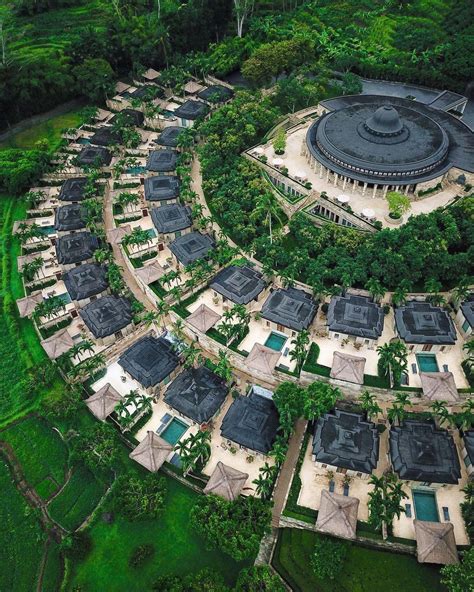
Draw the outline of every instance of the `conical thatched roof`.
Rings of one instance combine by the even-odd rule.
[[[222,463],[220,460],[216,466],[204,490],[204,494],[212,494],[220,496],[229,501],[234,501],[239,495],[247,480],[249,475]]]
[[[281,355],[281,353],[274,350],[263,345],[256,343],[252,348],[245,362],[249,370],[252,370],[266,374],[271,375]]]
[[[41,341],[41,345],[42,345],[49,358],[54,360],[73,347],[74,342],[67,329],[63,329],[63,330],[57,333],[46,339]]]
[[[18,308],[20,317],[22,318],[30,316],[34,311],[37,304],[43,301],[43,297],[40,291],[39,293],[16,300]]]
[[[353,539],[356,535],[356,531],[359,501],[357,498],[331,493],[327,490],[323,490],[321,494],[321,499],[316,526],[317,530],[326,533],[340,537]]]
[[[85,400],[85,402],[91,412],[100,420],[105,420],[114,410],[118,403],[122,402],[122,396],[107,382],[101,389]]]
[[[221,319],[221,315],[220,315],[204,304],[201,304],[191,315],[187,317],[186,321],[201,332],[205,333],[217,323]]]
[[[337,351],[335,351],[333,357],[333,362],[330,374],[330,377],[339,380],[341,380],[358,384],[363,384],[366,359],[365,357],[354,356]]]
[[[420,563],[455,564],[459,562],[455,541],[453,525],[449,522],[444,523],[415,520],[414,522],[417,547],[417,558]]]
[[[168,456],[173,450],[173,446],[168,443],[154,432],[148,431],[146,436],[138,446],[128,456],[152,472],[157,472],[163,464]]]
[[[164,274],[164,270],[157,260],[149,264],[135,270],[136,275],[144,284],[148,285],[154,282],[160,278]]]
[[[455,383],[453,374],[450,372],[421,372],[420,376],[423,394],[427,399],[450,402],[454,402],[459,399],[458,392]]]
[[[107,231],[107,239],[111,245],[118,244],[122,241],[123,238],[131,232],[131,228],[130,224],[125,226],[119,226],[115,228],[111,229]]]

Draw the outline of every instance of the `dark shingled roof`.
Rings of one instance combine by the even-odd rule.
[[[474,294],[470,294],[470,295],[466,301],[462,303],[460,307],[465,318],[469,325],[474,328]]]
[[[247,448],[266,454],[271,450],[276,437],[279,425],[279,415],[273,400],[252,392],[247,396],[240,396],[235,399],[225,415],[221,425],[221,436]]]
[[[109,165],[112,159],[112,154],[105,147],[99,146],[86,146],[80,153],[77,158],[79,165],[94,165],[97,161],[100,165],[105,166]]]
[[[112,125],[121,119],[127,124],[135,126],[139,126],[143,123],[144,119],[144,114],[140,111],[132,109],[124,109],[119,113],[126,117],[118,118],[118,114],[116,114],[109,120]]]
[[[80,312],[82,318],[89,329],[96,338],[100,338],[108,336],[122,329],[131,323],[133,318],[131,306],[129,301],[123,297],[111,296],[104,296],[86,305]]]
[[[195,120],[204,115],[208,112],[208,106],[203,102],[190,99],[188,100],[174,111],[174,115],[180,118],[188,120]]]
[[[174,371],[178,365],[179,361],[178,357],[173,350],[171,343],[162,337],[158,338],[150,336],[146,336],[136,342],[122,354],[118,361],[119,365],[144,387],[146,388],[157,385],[165,378]]]
[[[156,144],[165,146],[170,147],[176,147],[178,143],[178,135],[182,132],[184,128],[177,126],[169,126],[165,127],[161,133],[155,141]]]
[[[56,245],[56,249],[57,259],[60,264],[67,264],[78,263],[90,259],[95,251],[99,246],[98,240],[96,236],[88,232],[81,232],[67,235],[58,238]]]
[[[372,339],[377,339],[382,333],[384,325],[384,316],[382,308],[369,298],[350,294],[343,296],[334,296],[329,305],[327,316],[327,322],[330,331]]]
[[[464,432],[463,436],[464,444],[465,447],[472,464],[474,465],[474,430],[469,430],[465,432]]]
[[[379,436],[375,423],[366,420],[363,414],[345,412],[336,408],[333,413],[328,413],[320,417],[316,423],[313,439],[313,454],[318,462],[369,474],[376,468],[379,456]]]
[[[102,127],[96,131],[90,139],[90,143],[97,146],[106,146],[117,145],[121,143],[121,139],[120,134],[112,129],[112,127]]]
[[[177,153],[170,149],[163,149],[161,150],[155,150],[150,152],[148,158],[146,165],[147,170],[154,172],[168,172],[176,170],[177,157]]]
[[[261,312],[262,317],[296,331],[300,331],[308,328],[312,322],[316,314],[318,306],[310,294],[301,290],[293,288],[283,289],[278,288],[272,292],[263,305]]]
[[[68,231],[77,230],[85,227],[86,223],[86,216],[87,212],[85,208],[78,203],[77,203],[67,205],[58,207],[55,212],[55,229],[59,231]]]
[[[63,274],[63,280],[67,290],[72,300],[81,300],[99,294],[108,288],[108,284],[105,267],[93,264],[84,264],[74,268]]]
[[[204,100],[211,102],[223,102],[228,100],[232,98],[234,94],[232,89],[230,89],[221,85],[213,85],[199,92],[198,93],[198,97]]]
[[[176,232],[191,227],[193,223],[191,213],[191,208],[177,203],[175,204],[168,204],[151,210],[151,218],[158,232],[165,234]]]
[[[222,379],[207,368],[203,366],[198,368],[191,368],[183,371],[168,387],[164,398],[165,402],[188,418],[199,424],[209,421],[218,411],[226,398],[228,391],[226,384]]]
[[[446,430],[437,428],[433,422],[424,422],[413,420],[406,420],[399,426],[391,426],[389,437],[389,445],[392,467],[401,479],[433,483],[446,483],[457,484],[461,476],[459,460],[453,439]]]
[[[177,238],[170,243],[169,247],[180,263],[186,266],[187,265],[199,259],[205,258],[214,247],[214,241],[206,234],[202,234],[196,231],[192,232]]]
[[[454,344],[457,338],[455,327],[448,313],[440,307],[434,306],[428,302],[411,301],[395,310],[395,322],[399,337],[408,343],[419,344],[438,344],[445,345]]]
[[[179,191],[180,185],[178,177],[173,175],[167,176],[155,176],[146,178],[144,183],[145,197],[148,201],[159,201],[177,198],[179,195]]]
[[[78,177],[76,178],[68,178],[62,185],[58,197],[62,201],[80,201],[84,199],[84,189],[87,183],[87,177]]]
[[[229,266],[218,273],[210,283],[210,288],[235,303],[242,304],[247,304],[258,297],[265,287],[265,282],[261,273],[251,267],[245,266]]]
[[[310,125],[307,136],[307,144],[310,151],[318,160],[335,172],[365,182],[376,182],[383,185],[392,184],[404,185],[423,182],[438,177],[454,166],[466,171],[474,172],[474,135],[470,128],[454,116],[417,101],[396,97],[368,95],[339,97],[323,101],[321,105],[331,111]]]

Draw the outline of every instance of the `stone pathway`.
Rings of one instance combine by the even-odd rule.
[[[294,432],[290,440],[286,458],[281,468],[280,473],[275,488],[273,498],[274,504],[272,512],[272,526],[278,529],[280,522],[280,517],[285,505],[288,493],[290,488],[302,443],[308,422],[303,419],[299,419],[296,423]]]

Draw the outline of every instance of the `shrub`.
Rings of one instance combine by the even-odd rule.
[[[131,474],[127,475],[121,475],[116,481],[114,497],[114,509],[121,514],[127,519],[131,521],[154,518],[157,518],[160,514],[164,505],[166,490],[166,483],[165,479],[154,474],[150,474],[142,478]]]
[[[135,568],[141,566],[144,562],[152,557],[155,553],[155,549],[153,544],[149,543],[150,544],[142,544],[137,546],[133,551],[129,559],[128,563],[130,567]]]
[[[64,537],[61,543],[61,549],[66,556],[72,559],[79,560],[79,561],[84,560],[92,549],[92,541],[88,533],[83,531],[80,531]]]
[[[311,560],[311,564],[316,577],[322,580],[327,579],[333,580],[341,571],[348,552],[348,545],[346,542],[338,541],[329,537],[320,536],[316,540],[314,552]]]

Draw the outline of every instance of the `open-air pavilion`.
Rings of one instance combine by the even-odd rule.
[[[147,285],[151,284],[158,280],[166,272],[156,259],[150,263],[145,265],[142,267],[135,270],[135,274],[140,281]]]
[[[43,297],[41,292],[36,293],[16,300],[20,318],[30,317],[39,303],[43,301]]]
[[[458,401],[459,397],[453,374],[450,372],[421,372],[420,375],[421,383],[424,397],[431,401],[443,401],[453,403]]]
[[[114,412],[116,406],[123,400],[122,397],[110,383],[106,383],[101,389],[85,400],[86,405],[96,418],[103,421],[112,413]]]
[[[362,385],[364,381],[364,371],[366,362],[366,358],[363,357],[350,355],[336,350],[333,356],[333,362],[330,373],[331,378]]]
[[[130,234],[132,229],[130,225],[125,225],[123,226],[118,226],[114,228],[107,231],[107,240],[111,245],[115,245],[120,244],[122,240],[126,235]]]
[[[219,461],[216,466],[210,478],[203,491],[206,494],[210,494],[217,495],[229,501],[233,501],[238,498],[249,476],[249,475],[233,468]]]
[[[186,321],[200,332],[205,333],[211,328],[221,319],[221,315],[220,315],[204,304],[201,304],[191,315],[187,317]]]
[[[320,532],[338,537],[349,539],[354,539],[356,535],[359,501],[357,498],[328,492],[328,490],[322,490],[321,494],[321,498],[316,525],[316,529]]]
[[[268,375],[272,374],[281,355],[281,353],[258,343],[255,343],[244,363],[249,370]]]
[[[447,565],[460,563],[459,561],[454,534],[453,524],[449,522],[444,523],[415,520],[414,523],[417,547],[417,558],[419,563],[427,563]]]
[[[50,337],[41,341],[41,345],[50,359],[55,360],[63,354],[70,350],[74,345],[74,341],[66,328],[56,333]]]
[[[173,446],[168,443],[154,432],[148,431],[146,436],[128,456],[146,468],[151,472],[156,472],[159,470],[173,450]]]

